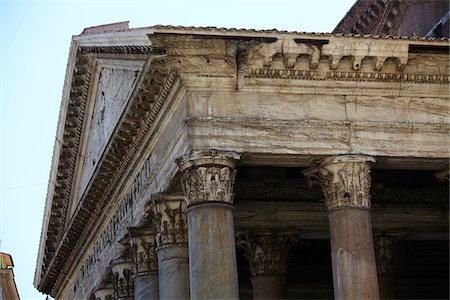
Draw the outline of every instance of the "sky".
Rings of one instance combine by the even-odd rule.
[[[131,28],[157,25],[209,26],[297,31],[320,32],[331,32],[356,0],[225,0],[175,0],[121,1],[75,0],[19,1],[1,0],[0,5],[0,251],[11,254],[15,263],[14,274],[21,299],[46,299],[44,295],[33,288],[33,281],[49,175],[68,54],[72,36],[80,34],[85,27],[130,20]]]

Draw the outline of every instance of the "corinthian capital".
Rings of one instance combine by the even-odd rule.
[[[376,258],[377,268],[378,274],[395,274],[396,270],[396,260],[397,252],[400,240],[408,234],[405,232],[398,232],[400,233],[386,234],[376,234],[374,237],[374,246]]]
[[[157,246],[160,247],[171,244],[182,244],[187,243],[188,236],[187,235],[187,221],[185,212],[186,208],[186,204],[185,197],[165,194],[156,194],[152,196],[152,201],[146,206],[146,210],[152,215],[156,233],[156,238]]]
[[[212,201],[218,201],[232,203],[232,193],[236,172],[236,161],[240,156],[233,152],[217,151],[199,151],[187,156],[182,157],[177,160],[181,174],[181,181],[182,187],[187,199],[188,206],[197,203]]]
[[[158,268],[156,255],[155,250],[155,237],[154,230],[150,228],[143,228],[132,227],[128,229],[130,235],[130,239],[132,258],[133,265],[135,274],[150,272],[156,272]]]
[[[114,290],[112,284],[107,283],[99,286],[93,291],[95,300],[114,300]]]
[[[375,159],[369,156],[361,155],[343,155],[341,156],[334,156],[325,158],[320,161],[317,167],[313,169],[314,172],[308,170],[303,173],[307,176],[314,176],[311,173],[315,173],[322,187],[325,197],[325,202],[328,209],[329,210],[345,207],[370,208],[371,203],[370,188],[371,184],[370,169],[371,163],[375,162]]]
[[[134,294],[134,284],[132,276],[133,274],[132,268],[132,264],[131,260],[123,258],[113,260],[110,264],[113,275],[112,277],[115,296],[115,299],[120,298],[132,297]]]
[[[248,260],[252,276],[267,274],[285,274],[287,271],[286,259],[290,248],[297,240],[297,233],[293,231],[272,231],[260,231],[252,233],[245,233],[238,236],[237,246],[243,248],[245,251],[245,256]]]

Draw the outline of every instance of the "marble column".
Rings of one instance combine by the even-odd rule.
[[[134,284],[132,276],[133,276],[133,268],[132,264],[131,259],[125,258],[120,258],[111,261],[110,266],[111,266],[114,291],[114,299],[121,300],[130,300],[134,299]]]
[[[234,210],[232,198],[232,193],[236,170],[236,162],[239,157],[236,153],[221,151],[199,151],[178,159],[182,187],[186,197],[188,226],[190,277],[190,293],[191,299],[238,299],[239,295],[236,256],[234,228]]]
[[[114,300],[114,289],[112,284],[110,283],[106,283],[108,284],[102,284],[95,289],[93,293],[94,293],[94,296],[95,300]]]
[[[158,267],[155,249],[155,236],[153,228],[143,227],[132,227],[128,229],[130,237],[134,275],[133,274],[134,286],[134,300],[140,300],[159,299],[159,290]]]
[[[251,278],[253,289],[253,299],[286,299],[287,271],[287,258],[290,247],[297,241],[297,233],[292,231],[260,231],[239,235],[237,245],[245,250],[245,255],[249,263]]]
[[[157,247],[157,253],[159,272],[159,283],[160,299],[189,299],[189,268],[188,237],[186,213],[186,202],[184,196],[180,196],[165,194],[156,194],[152,196],[152,201],[147,205],[146,210],[151,213],[155,227]]]
[[[398,245],[400,240],[405,234],[392,235],[388,235],[383,233],[374,235],[374,242],[379,284],[380,292],[380,299],[395,299],[396,275],[396,260]]]
[[[335,299],[379,299],[379,292],[370,213],[371,200],[370,191],[371,180],[370,175],[370,165],[375,161],[373,157],[362,155],[344,155],[323,158],[315,170],[317,174],[325,196],[325,203],[328,211],[334,290]]]

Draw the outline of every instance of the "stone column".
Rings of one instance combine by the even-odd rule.
[[[146,210],[151,213],[155,227],[157,247],[157,252],[159,272],[159,283],[160,299],[189,299],[189,283],[188,236],[186,214],[186,204],[185,197],[165,194],[157,194],[152,196],[152,202],[147,205]]]
[[[400,239],[405,235],[395,235],[377,234],[374,238],[375,252],[377,264],[378,277],[380,290],[380,299],[395,299],[396,273],[396,259],[398,246]]]
[[[109,284],[103,284],[96,288],[93,293],[94,293],[94,296],[95,300],[114,300],[114,289],[112,284],[108,283]]]
[[[130,239],[132,254],[133,267],[134,273],[133,277],[134,283],[134,299],[138,300],[159,299],[159,291],[158,268],[157,260],[155,250],[155,235],[153,229],[144,227],[140,228],[132,227],[128,229],[130,235]]]
[[[131,260],[126,258],[119,258],[119,259],[112,260],[110,264],[113,275],[114,299],[123,300],[130,300],[134,299],[134,291],[133,287],[134,285],[132,276],[133,276],[132,268],[133,268]]]
[[[234,208],[232,202],[232,192],[236,170],[236,160],[240,158],[236,153],[221,151],[206,151],[204,152],[196,152],[189,156],[182,157],[177,160],[181,174],[181,184],[186,197],[188,207],[186,211],[188,220],[190,277],[190,291],[191,299],[238,299],[239,295],[234,230]]]
[[[333,276],[335,299],[378,299],[379,295],[376,264],[374,250],[370,212],[371,199],[370,194],[371,179],[370,174],[370,164],[376,161],[372,157],[361,155],[344,155],[323,158],[316,169],[325,197],[325,203],[328,210]]]
[[[253,299],[286,299],[287,263],[287,257],[291,245],[297,241],[297,233],[290,231],[289,232],[283,231],[260,231],[242,235],[238,239],[238,246],[245,250],[245,255],[249,263],[251,278],[253,289]]]

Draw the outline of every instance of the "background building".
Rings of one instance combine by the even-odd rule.
[[[41,291],[62,299],[130,299],[191,297],[200,298],[364,298],[448,298],[448,278],[449,40],[444,39],[382,35],[402,32],[402,23],[414,19],[407,14],[425,10],[426,22],[413,23],[427,34],[444,19],[449,7],[431,1],[428,7],[432,12],[401,1],[403,19],[389,28],[389,14],[395,14],[398,1],[358,1],[332,34],[161,26],[132,29],[125,22],[89,28],[73,38],[67,71],[34,285]],[[356,25],[373,16],[366,32]],[[392,32],[372,31],[387,26]]]
[[[17,288],[15,283],[14,276],[13,268],[14,266],[12,258],[10,254],[0,252],[0,300],[18,300],[19,296]]]

